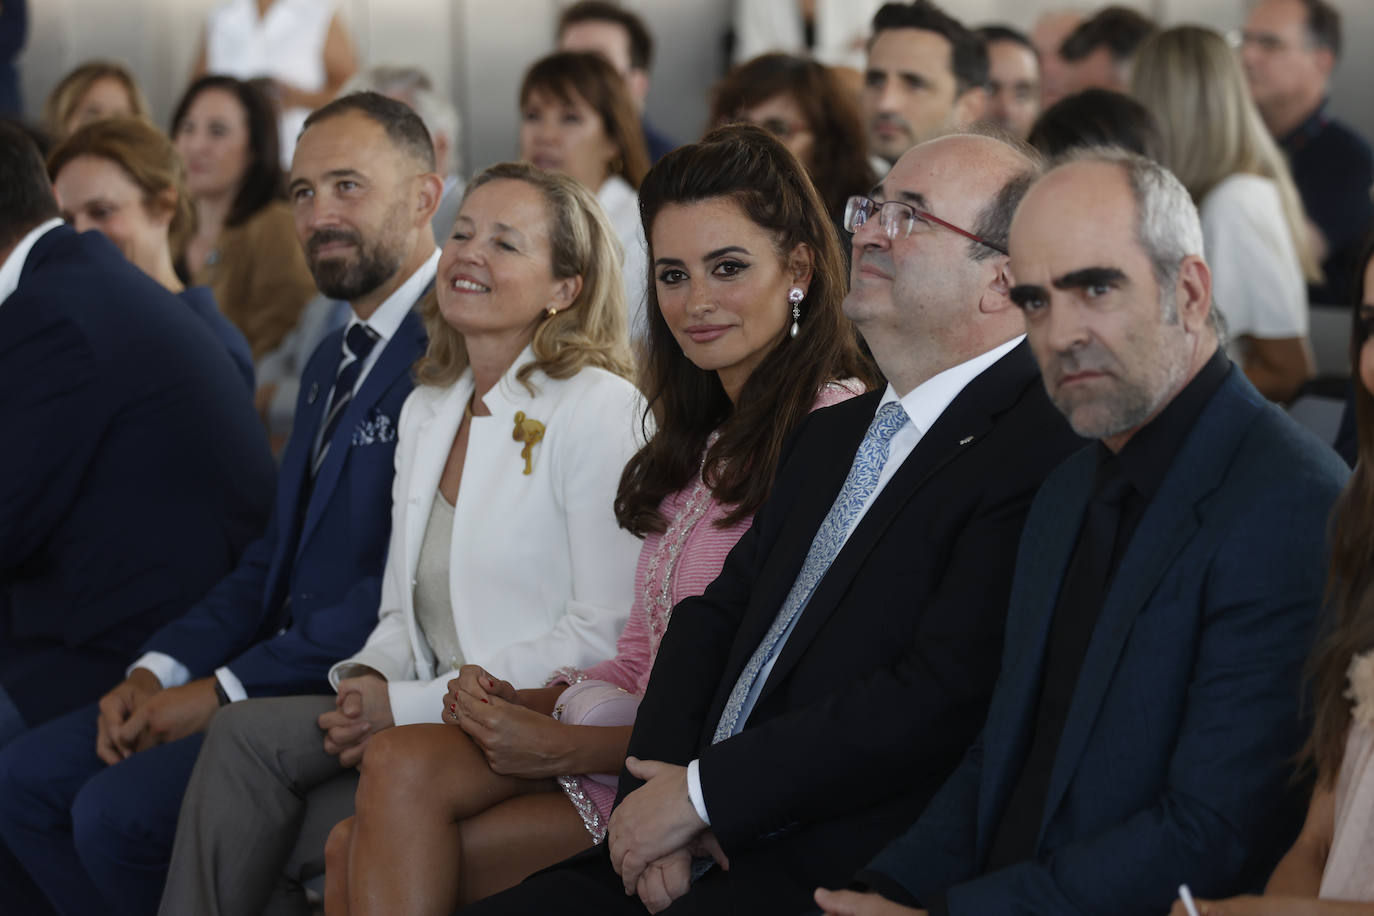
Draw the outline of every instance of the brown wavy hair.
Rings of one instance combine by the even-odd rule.
[[[705,477],[717,500],[733,507],[719,523],[725,528],[754,513],[769,494],[785,441],[810,411],[821,388],[832,380],[854,377],[870,387],[879,380],[878,372],[859,348],[855,330],[840,308],[847,289],[847,272],[836,231],[804,167],[780,141],[760,128],[738,124],[713,129],[700,142],[675,149],[652,168],[640,190],[641,215],[653,263],[652,225],[664,206],[725,198],[734,201],[749,219],[772,235],[776,253],[782,258],[803,243],[815,254],[807,298],[801,303],[800,332],[796,338],[783,337],[750,374],[733,405],[715,372],[700,369],[683,354],[660,311],[655,283],[648,288],[648,338],[641,384],[647,397],[646,430],[651,412],[658,422],[651,440],[627,463],[614,504],[619,525],[639,536],[667,528],[659,507],[665,497],[685,487],[695,477],[708,436],[717,428],[721,434],[706,454]]]
[[[532,336],[533,361],[518,368],[516,378],[534,394],[532,376],[537,370],[554,379],[569,378],[586,366],[599,367],[629,380],[633,375],[633,363],[628,345],[625,295],[620,269],[620,246],[603,210],[589,191],[568,175],[542,170],[528,163],[508,162],[488,167],[468,184],[464,198],[478,188],[497,179],[523,181],[541,193],[549,209],[550,266],[554,278],[582,277],[581,290],[570,306],[551,317],[541,319]],[[429,339],[427,350],[416,364],[416,378],[421,385],[446,386],[455,383],[470,363],[462,335],[445,321],[440,311],[436,293],[431,291],[419,305]]]
[[[1364,247],[1352,299],[1355,304],[1350,352],[1355,396],[1358,456],[1354,471],[1333,509],[1327,595],[1330,617],[1308,661],[1309,684],[1314,704],[1313,730],[1300,756],[1304,763],[1315,765],[1319,787],[1333,788],[1341,766],[1353,702],[1345,696],[1348,667],[1354,655],[1374,649],[1374,395],[1361,380],[1359,368],[1362,348],[1371,335],[1371,327],[1360,315],[1363,302],[1363,280],[1374,259],[1374,237]]]
[[[46,131],[56,142],[64,139],[67,133],[65,125],[81,100],[96,83],[103,79],[112,79],[122,84],[129,98],[133,117],[150,120],[150,110],[146,97],[129,69],[120,63],[108,60],[92,60],[80,65],[68,73],[51,92],[45,103],[43,122]]]
[[[84,155],[108,160],[118,166],[143,193],[143,206],[151,212],[157,206],[171,206],[172,216],[168,229],[169,250],[177,256],[194,229],[195,217],[186,189],[186,169],[171,140],[147,121],[130,117],[118,117],[93,122],[78,129],[52,151],[47,162],[49,176],[55,181],[59,172],[71,161]]]
[[[519,93],[519,106],[525,106],[531,93],[538,91],[546,93],[566,104],[574,104],[574,96],[586,102],[600,117],[606,135],[621,153],[619,159],[611,164],[611,174],[618,175],[637,190],[650,165],[642,126],[624,80],[611,64],[598,54],[589,52],[557,52],[536,61],[525,74]]]
[[[780,53],[769,53],[740,64],[714,86],[711,96],[711,122],[714,127],[740,119],[741,112],[782,94],[792,97],[815,138],[810,160],[805,165],[833,221],[841,220],[849,195],[867,195],[878,180],[867,158],[867,140],[855,98],[828,68],[813,60]]]

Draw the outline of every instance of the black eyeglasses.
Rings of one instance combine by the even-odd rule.
[[[909,237],[918,221],[943,227],[1004,255],[1008,253],[1005,248],[916,207],[901,201],[891,200],[879,203],[862,196],[852,196],[847,201],[843,223],[844,230],[854,233],[876,214],[879,222],[879,226],[890,240]]]

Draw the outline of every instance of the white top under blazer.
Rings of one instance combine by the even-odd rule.
[[[533,396],[515,376],[516,370],[534,359],[529,347],[483,399],[492,416],[473,418],[454,514],[450,552],[449,585],[455,627],[463,658],[520,687],[541,686],[552,670],[563,665],[585,666],[612,656],[633,600],[633,583],[640,541],[616,525],[612,505],[624,465],[641,444],[642,397],[629,381],[597,368],[584,368],[571,378],[556,380],[536,371],[530,379],[539,392]],[[470,369],[450,388],[418,385],[402,406],[395,459],[392,528],[381,591],[378,624],[358,654],[330,668],[331,686],[366,665],[386,678],[396,725],[441,721],[442,703],[452,671],[436,662],[416,621],[413,593],[419,555],[439,481],[474,385]],[[514,438],[517,412],[544,425],[544,436],[530,449],[530,474],[525,474],[524,444]]]

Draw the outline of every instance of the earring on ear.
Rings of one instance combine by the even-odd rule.
[[[551,306],[546,308],[544,312],[544,316],[546,319],[550,319],[557,315],[559,311],[557,308]]]
[[[793,321],[789,332],[790,338],[796,338],[799,332],[800,304],[805,297],[805,293],[799,286],[794,286],[789,289],[787,298],[792,307],[792,313]]]

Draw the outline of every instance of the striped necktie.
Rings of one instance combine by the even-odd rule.
[[[813,540],[800,572],[774,621],[742,671],[726,702],[713,739],[715,743],[737,734],[742,728],[762,688],[761,675],[768,663],[776,658],[799,615],[846,541],[850,530],[876,488],[887,459],[892,438],[909,421],[900,401],[890,401],[879,408],[858,449],[848,476]]]
[[[355,323],[346,331],[344,352],[330,396],[328,412],[326,416],[320,441],[312,467],[312,475],[317,474],[328,453],[332,439],[343,415],[351,401],[362,366],[379,338],[378,334],[365,324]]]

